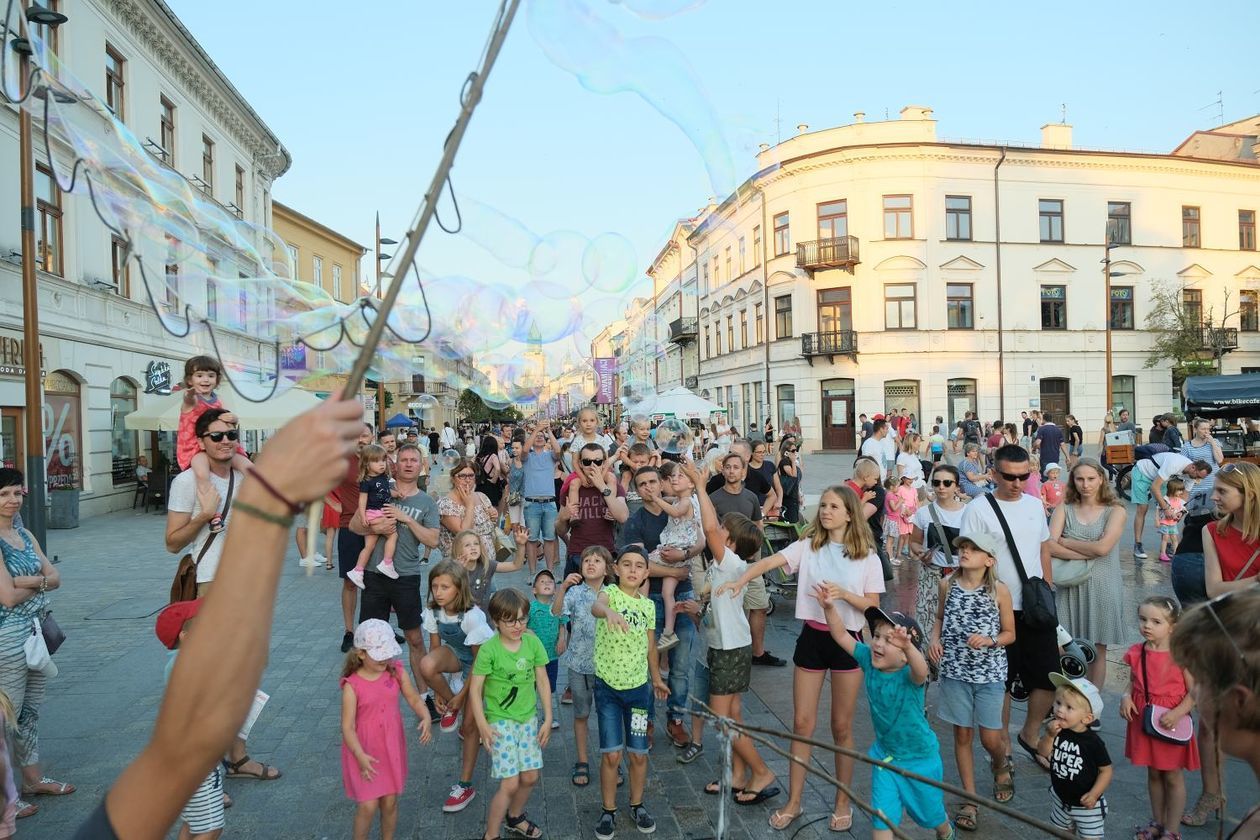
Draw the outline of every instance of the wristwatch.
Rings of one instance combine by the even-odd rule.
[[[601,491],[602,496],[606,498],[610,497],[612,493],[612,489],[608,487],[604,487]]]

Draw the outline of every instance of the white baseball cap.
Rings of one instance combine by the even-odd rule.
[[[1103,699],[1097,687],[1091,682],[1084,678],[1070,678],[1059,672],[1050,672],[1049,679],[1057,688],[1064,687],[1070,688],[1084,696],[1090,703],[1092,713],[1095,719],[1100,719],[1104,706]]]

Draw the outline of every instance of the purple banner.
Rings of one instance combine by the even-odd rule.
[[[616,358],[595,358],[593,361],[597,384],[595,403],[602,405],[611,405],[614,401],[616,364]]]

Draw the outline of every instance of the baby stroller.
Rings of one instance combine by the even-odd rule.
[[[802,531],[802,525],[779,519],[763,521],[763,556],[768,557],[780,551],[799,539]],[[766,615],[772,615],[776,609],[775,597],[788,598],[795,598],[797,589],[797,578],[781,567],[768,572],[763,576],[769,597],[769,605]]]

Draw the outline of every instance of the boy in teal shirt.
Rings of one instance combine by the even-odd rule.
[[[624,550],[613,565],[618,583],[604,587],[591,607],[591,613],[597,619],[594,653],[596,676],[594,690],[601,756],[600,779],[603,809],[595,829],[597,840],[611,840],[615,832],[617,773],[623,749],[629,753],[630,801],[631,817],[640,833],[655,832],[655,820],[643,805],[647,769],[648,747],[647,736],[649,691],[654,690],[658,699],[665,700],[670,692],[659,673],[656,652],[655,627],[656,614],[653,602],[639,591],[648,578],[648,560],[639,549]]]
[[[823,608],[832,638],[857,661],[863,672],[875,737],[868,756],[938,781],[944,779],[939,743],[926,717],[924,706],[928,664],[919,648],[923,633],[915,620],[900,612],[887,613],[875,606],[864,611],[871,635],[870,646],[850,636],[834,603],[840,596],[838,584],[817,584],[813,593]],[[938,840],[954,840],[955,832],[945,810],[942,790],[910,779],[876,764],[872,776],[872,806],[886,818],[873,817],[873,840],[892,840],[891,826],[899,825],[905,810],[920,827],[934,827]]]
[[[541,837],[541,829],[526,818],[525,805],[538,779],[543,764],[542,751],[549,739],[551,728],[551,692],[545,670],[548,655],[539,639],[526,631],[529,603],[517,589],[508,588],[494,593],[488,604],[488,613],[498,632],[480,647],[470,676],[468,705],[472,708],[481,740],[492,758],[491,777],[501,781],[488,809],[485,838],[500,837],[500,824],[504,822],[514,836]],[[536,691],[543,704],[544,720],[540,728],[536,716]]]
[[[528,629],[536,635],[543,645],[548,657],[546,672],[552,695],[556,694],[559,656],[565,652],[566,640],[561,627],[568,622],[567,616],[553,614],[552,605],[555,595],[556,582],[553,573],[545,566],[534,575],[533,590],[534,599],[530,604],[528,623]],[[559,728],[558,719],[553,715],[551,725],[553,729]]]

